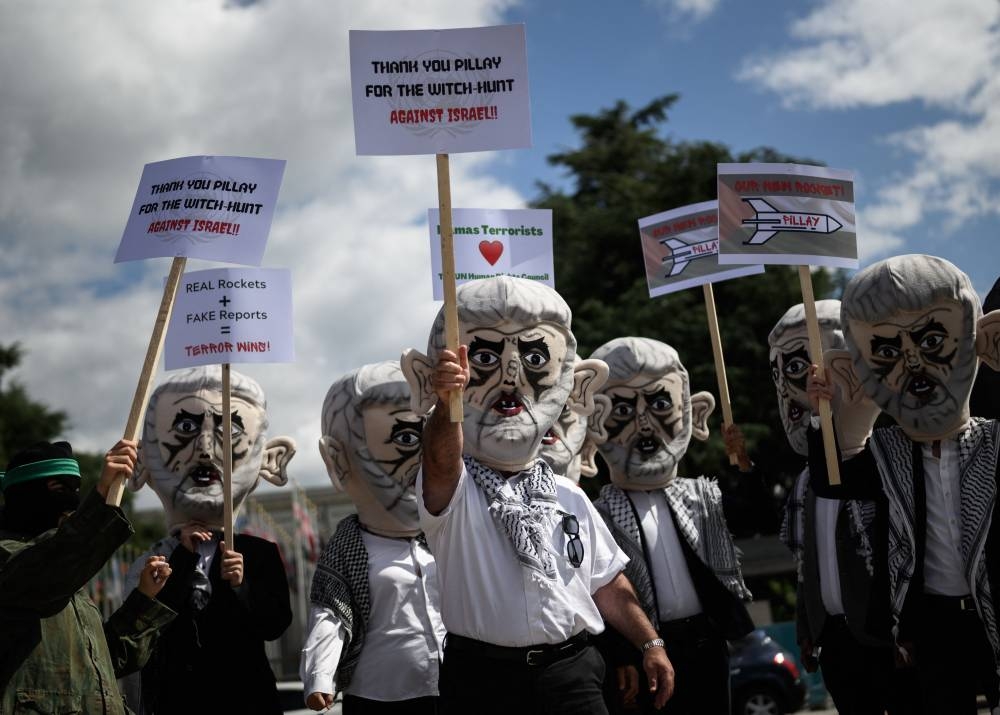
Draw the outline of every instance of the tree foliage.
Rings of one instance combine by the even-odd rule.
[[[707,390],[719,397],[702,290],[694,289],[649,299],[637,225],[638,218],[685,205],[717,198],[717,164],[729,162],[772,162],[819,163],[763,147],[734,155],[725,145],[707,141],[673,142],[659,132],[678,96],[667,94],[634,111],[623,101],[594,115],[575,115],[569,119],[581,137],[581,146],[548,156],[549,164],[566,169],[571,191],[540,182],[535,207],[552,209],[557,289],[573,309],[573,328],[582,357],[614,337],[634,335],[659,339],[675,347],[690,375],[692,391]],[[770,483],[787,488],[802,466],[802,459],[789,449],[780,420],[768,360],[767,334],[786,309],[802,300],[796,268],[768,267],[765,274],[716,283],[714,289],[734,417],[746,435],[751,457]],[[737,478],[728,467],[720,435],[721,411],[717,408],[711,419],[712,435],[707,444],[692,443],[680,473],[715,475],[731,481]],[[812,275],[816,298],[830,297],[836,288],[834,275],[821,270]]]

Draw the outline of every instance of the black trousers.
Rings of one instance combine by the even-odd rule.
[[[825,684],[840,715],[882,715],[889,708],[890,694],[895,668],[892,646],[872,647],[859,643],[850,630],[843,616],[832,616],[827,618],[818,642],[821,647],[819,660]]]
[[[657,712],[667,715],[730,715],[730,696],[729,651],[727,641],[702,613],[690,618],[661,623],[659,630],[675,672],[675,687],[674,694],[663,709]]]
[[[439,711],[438,697],[423,697],[399,701],[378,701],[345,694],[343,700],[343,706],[342,711],[344,715],[438,715]]]
[[[978,693],[986,693],[992,707],[996,707],[997,679],[994,656],[983,624],[975,611],[960,605],[959,599],[925,594],[919,623],[913,628],[916,666],[919,676],[924,712],[928,714],[973,715],[977,712],[976,700]]]
[[[446,641],[440,676],[440,712],[444,715],[608,715],[601,692],[605,668],[603,659],[593,645],[588,645],[566,658],[541,666],[531,666],[524,662],[494,658],[458,649]]]

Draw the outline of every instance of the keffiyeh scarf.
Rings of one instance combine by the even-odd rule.
[[[744,583],[739,560],[740,554],[728,529],[721,503],[721,492],[715,481],[700,477],[696,479],[674,478],[663,491],[674,517],[678,529],[688,544],[728,590],[739,599],[746,601],[752,600],[751,593]],[[625,491],[613,485],[606,485],[600,490],[601,507],[610,514],[617,525],[637,543],[641,544],[640,527],[636,519],[633,506]]]
[[[491,516],[500,532],[508,538],[516,553],[519,563],[541,583],[553,582],[557,575],[555,557],[551,542],[551,532],[559,513],[554,474],[547,463],[539,459],[520,474],[526,475],[514,486],[498,472],[468,456],[464,458],[466,470],[487,499]]]

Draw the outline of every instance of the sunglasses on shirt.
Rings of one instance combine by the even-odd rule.
[[[579,568],[582,564],[584,556],[584,546],[579,535],[579,522],[575,515],[568,513],[562,513],[562,528],[565,534],[569,537],[566,546],[567,557],[569,561],[574,568]]]

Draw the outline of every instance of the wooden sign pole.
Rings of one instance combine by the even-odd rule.
[[[230,364],[225,362],[222,366],[222,385],[223,479],[224,501],[224,541],[230,550],[234,549],[234,524],[232,486],[232,437],[231,382]]]
[[[142,368],[133,398],[124,434],[125,440],[137,440],[140,426],[148,401],[152,377],[162,352],[163,342],[180,282],[186,263],[186,257],[175,257],[172,262]],[[119,506],[124,492],[125,478],[119,478],[112,484],[107,493],[106,503],[113,506]]]
[[[822,345],[809,266],[803,265],[798,268],[808,331],[810,360],[819,367],[817,371],[819,377],[824,377],[825,369]],[[840,478],[831,407],[828,400],[820,400],[819,407],[825,454],[830,485],[840,485]]]
[[[723,418],[723,423],[726,428],[733,424],[733,418],[730,400],[724,359],[712,284],[704,283],[703,289],[714,361],[719,390],[719,394]],[[735,453],[728,453],[730,465],[739,465],[739,459]]]
[[[459,334],[457,308],[450,185],[449,154],[436,154],[440,223],[442,268],[445,326],[445,339],[447,349],[457,354],[459,346]],[[464,418],[462,392],[456,391],[450,394],[449,406],[451,422],[460,424]]]

